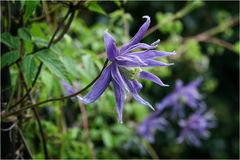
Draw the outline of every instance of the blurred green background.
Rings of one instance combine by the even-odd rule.
[[[160,87],[149,81],[140,81],[144,86],[140,94],[152,104],[158,103],[169,93],[174,89],[175,80],[180,79],[187,83],[201,75],[204,79],[203,84],[199,87],[209,108],[215,111],[218,123],[217,128],[211,130],[211,135],[208,140],[204,140],[201,148],[196,148],[183,144],[175,144],[175,137],[179,134],[173,129],[165,133],[156,132],[155,136],[156,140],[153,144],[149,144],[141,137],[137,135],[136,130],[139,125],[152,111],[128,97],[125,106],[123,114],[123,124],[117,123],[117,115],[113,91],[111,86],[106,90],[99,100],[92,104],[84,106],[73,99],[66,100],[44,104],[39,107],[41,120],[47,139],[47,148],[51,158],[175,158],[239,158],[239,45],[239,1],[224,2],[196,1],[191,2],[163,1],[138,2],[134,1],[106,1],[104,2],[89,2],[77,11],[68,32],[64,36],[62,40],[55,44],[47,51],[42,51],[33,56],[31,71],[22,63],[25,76],[29,86],[37,71],[37,67],[41,60],[44,64],[40,76],[32,92],[32,96],[36,102],[64,95],[64,90],[61,85],[61,79],[71,82],[81,89],[94,79],[98,74],[102,67],[106,57],[103,38],[103,34],[106,29],[114,36],[119,46],[128,41],[137,31],[144,21],[141,17],[148,14],[151,18],[150,30],[142,41],[151,43],[160,38],[159,50],[171,51],[175,50],[177,54],[172,57],[164,59],[164,61],[175,62],[174,66],[148,69],[162,79],[162,81],[171,86],[167,88]],[[51,1],[40,1],[35,4],[28,1],[24,3],[17,1],[1,2],[3,15],[1,26],[2,37],[7,32],[8,20],[6,14],[8,5],[16,15],[21,7],[24,11],[24,27],[11,26],[15,32],[10,32],[13,37],[24,41],[25,57],[37,47],[46,46],[60,21],[67,11],[69,0],[63,3]],[[32,152],[34,158],[43,158],[44,154],[37,122],[29,109],[19,125]],[[16,64],[9,66],[12,89],[17,86],[18,72]],[[53,55],[57,64],[51,66],[37,54]],[[83,126],[83,121],[87,117],[88,125]],[[46,15],[46,6],[49,15],[39,19],[42,15]],[[13,98],[11,103],[13,104],[17,101]],[[1,63],[5,64],[3,55]],[[1,69],[2,77],[5,76]],[[81,112],[80,107],[85,111]],[[1,84],[3,89],[5,84]]]

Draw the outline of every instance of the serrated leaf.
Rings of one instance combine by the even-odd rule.
[[[34,74],[37,68],[36,63],[34,60],[34,56],[32,55],[27,55],[29,56],[25,56],[23,60],[23,70],[26,77],[27,84],[30,86],[32,85],[32,81],[34,76]]]
[[[36,8],[39,2],[40,1],[35,0],[33,1],[25,1],[24,5],[25,5],[24,20],[26,23],[30,17],[31,16],[33,12]]]
[[[19,45],[19,39],[13,36],[8,32],[5,32],[1,34],[1,43],[3,43],[9,47],[14,49],[18,49]]]
[[[87,8],[91,11],[99,13],[104,15],[108,15],[107,14],[97,2],[90,2],[88,3],[87,4]]]
[[[31,34],[29,30],[25,28],[20,28],[19,30],[18,28],[18,33],[19,37],[26,41],[31,41]]]
[[[45,51],[38,52],[36,55],[37,59],[38,57],[40,61],[44,63],[43,64],[49,69],[49,71],[61,79],[63,79],[69,82],[70,82],[69,77],[68,79],[68,74],[64,65],[60,59],[59,57],[49,50],[45,50]]]
[[[16,62],[16,61],[19,57],[19,52],[15,50],[16,51],[11,51],[6,53],[1,56],[1,69],[4,68],[4,67],[9,65],[15,62]]]

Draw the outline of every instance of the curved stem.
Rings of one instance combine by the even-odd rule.
[[[56,43],[61,40],[64,35],[68,30],[71,24],[71,23],[73,20],[74,15],[75,11],[76,8],[70,7],[67,13],[61,22],[58,26],[52,37],[49,42],[47,47],[45,47],[39,48],[28,54],[33,54],[38,52],[42,50],[44,50],[50,48],[53,43]],[[41,69],[43,64],[41,61],[40,64],[38,68],[38,70],[34,79],[33,84],[32,82],[32,87],[30,87],[22,98],[17,102],[15,104],[9,107],[11,108],[16,106],[22,102],[27,98],[29,93],[30,93],[36,82],[40,74]],[[66,27],[64,29],[59,37],[55,39],[56,36],[59,31],[62,27],[63,25],[65,20],[67,19],[71,12],[72,12],[72,14],[68,22]]]
[[[33,107],[41,105],[47,103],[55,101],[58,101],[71,98],[72,97],[76,96],[81,93],[85,91],[95,83],[101,75],[103,71],[107,66],[108,62],[108,59],[106,59],[104,63],[104,65],[98,76],[85,87],[79,91],[73,94],[63,97],[56,98],[50,99],[34,104],[27,106],[15,111],[8,113],[2,113],[2,115],[1,115],[3,119],[7,117],[23,111]]]

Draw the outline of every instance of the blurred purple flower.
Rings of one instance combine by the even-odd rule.
[[[119,122],[122,122],[122,113],[125,99],[126,91],[130,91],[134,99],[143,104],[148,106],[153,109],[152,105],[141,97],[139,96],[138,92],[141,90],[142,86],[137,80],[139,78],[153,81],[161,86],[166,86],[158,77],[151,73],[144,71],[142,71],[140,67],[151,67],[168,66],[173,65],[172,63],[168,64],[154,60],[154,58],[170,56],[176,53],[174,52],[167,52],[154,50],[157,46],[160,40],[158,40],[150,45],[144,43],[140,43],[140,41],[149,27],[150,23],[150,16],[143,16],[147,20],[140,28],[134,37],[130,41],[129,43],[125,44],[119,49],[116,45],[116,43],[114,39],[106,30],[104,36],[105,46],[108,58],[112,63],[106,67],[100,77],[93,86],[90,92],[84,97],[79,99],[84,103],[87,104],[91,103],[95,101],[100,97],[107,87],[112,80],[114,88],[115,97],[117,109]],[[134,51],[138,49],[142,49],[144,51]]]
[[[181,80],[177,80],[175,87],[175,90],[166,97],[158,104],[157,105],[157,109],[162,111],[164,109],[167,107],[172,107],[172,111],[171,116],[172,118],[176,118],[176,116],[183,117],[184,117],[184,105],[186,105],[191,108],[193,109],[197,109],[198,108],[202,98],[201,94],[198,92],[198,88],[197,87],[201,84],[202,80],[202,78],[199,78],[191,82],[187,85],[183,86],[183,82]]]
[[[72,86],[68,83],[63,80],[62,79],[61,84],[63,87],[65,92],[63,93],[67,96],[75,93],[78,91],[77,88],[76,88],[73,86]]]
[[[208,130],[208,129],[217,127],[216,126],[216,120],[213,112],[211,111],[205,112],[205,108],[203,111],[202,109],[197,111],[193,114],[186,120],[181,120],[180,119],[179,124],[182,129],[178,138],[177,139],[177,143],[181,143],[184,141],[185,141],[189,144],[197,147],[201,146],[201,142],[200,139],[206,139],[208,138],[210,134]]]
[[[166,119],[162,116],[160,115],[161,113],[160,111],[156,111],[152,113],[147,117],[139,127],[138,129],[138,133],[142,136],[148,141],[152,143],[153,141],[154,143],[154,131],[157,130],[161,131],[165,131],[168,125],[168,123]]]

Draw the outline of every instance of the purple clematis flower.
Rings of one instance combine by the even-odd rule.
[[[216,126],[216,122],[214,114],[212,111],[205,112],[205,110],[201,110],[203,109],[199,110],[193,114],[186,120],[181,120],[180,119],[179,124],[182,129],[178,138],[177,139],[177,143],[181,143],[184,141],[185,141],[190,144],[197,147],[201,146],[201,142],[200,139],[206,139],[209,137],[209,133],[208,129],[217,127]]]
[[[184,117],[184,106],[185,104],[192,109],[197,109],[201,103],[202,96],[201,95],[198,91],[197,87],[201,84],[202,80],[202,78],[199,78],[191,82],[188,85],[184,86],[183,87],[183,83],[181,80],[177,80],[175,87],[175,90],[171,93],[165,98],[163,99],[161,103],[157,104],[157,108],[158,110],[162,110],[168,107],[172,107],[172,111],[171,116],[173,118],[177,116],[182,117]]]
[[[129,43],[125,44],[120,48],[117,47],[114,38],[105,30],[104,38],[105,46],[108,59],[111,61],[111,64],[106,67],[100,77],[93,86],[89,93],[87,95],[80,99],[83,103],[88,104],[93,102],[97,100],[102,94],[110,83],[112,81],[114,89],[116,103],[118,115],[119,122],[122,122],[122,113],[126,94],[129,90],[135,100],[139,101],[138,102],[148,106],[153,109],[152,105],[141,97],[138,93],[142,87],[141,83],[137,81],[138,78],[143,79],[150,80],[162,86],[166,86],[158,77],[151,73],[144,71],[142,71],[141,67],[154,67],[167,66],[174,65],[171,63],[169,64],[154,60],[154,58],[170,56],[176,53],[174,52],[167,52],[154,50],[157,46],[160,40],[158,40],[150,45],[144,43],[140,43],[140,41],[143,37],[145,32],[148,30],[150,23],[150,16],[143,16],[146,20],[144,24],[140,28],[134,37],[130,41]],[[140,49],[142,51],[134,51]]]
[[[151,143],[154,142],[154,131],[157,130],[161,131],[165,131],[168,125],[168,121],[164,117],[160,115],[161,113],[160,111],[156,111],[152,113],[148,116],[138,128],[138,133],[142,136],[148,141]]]

